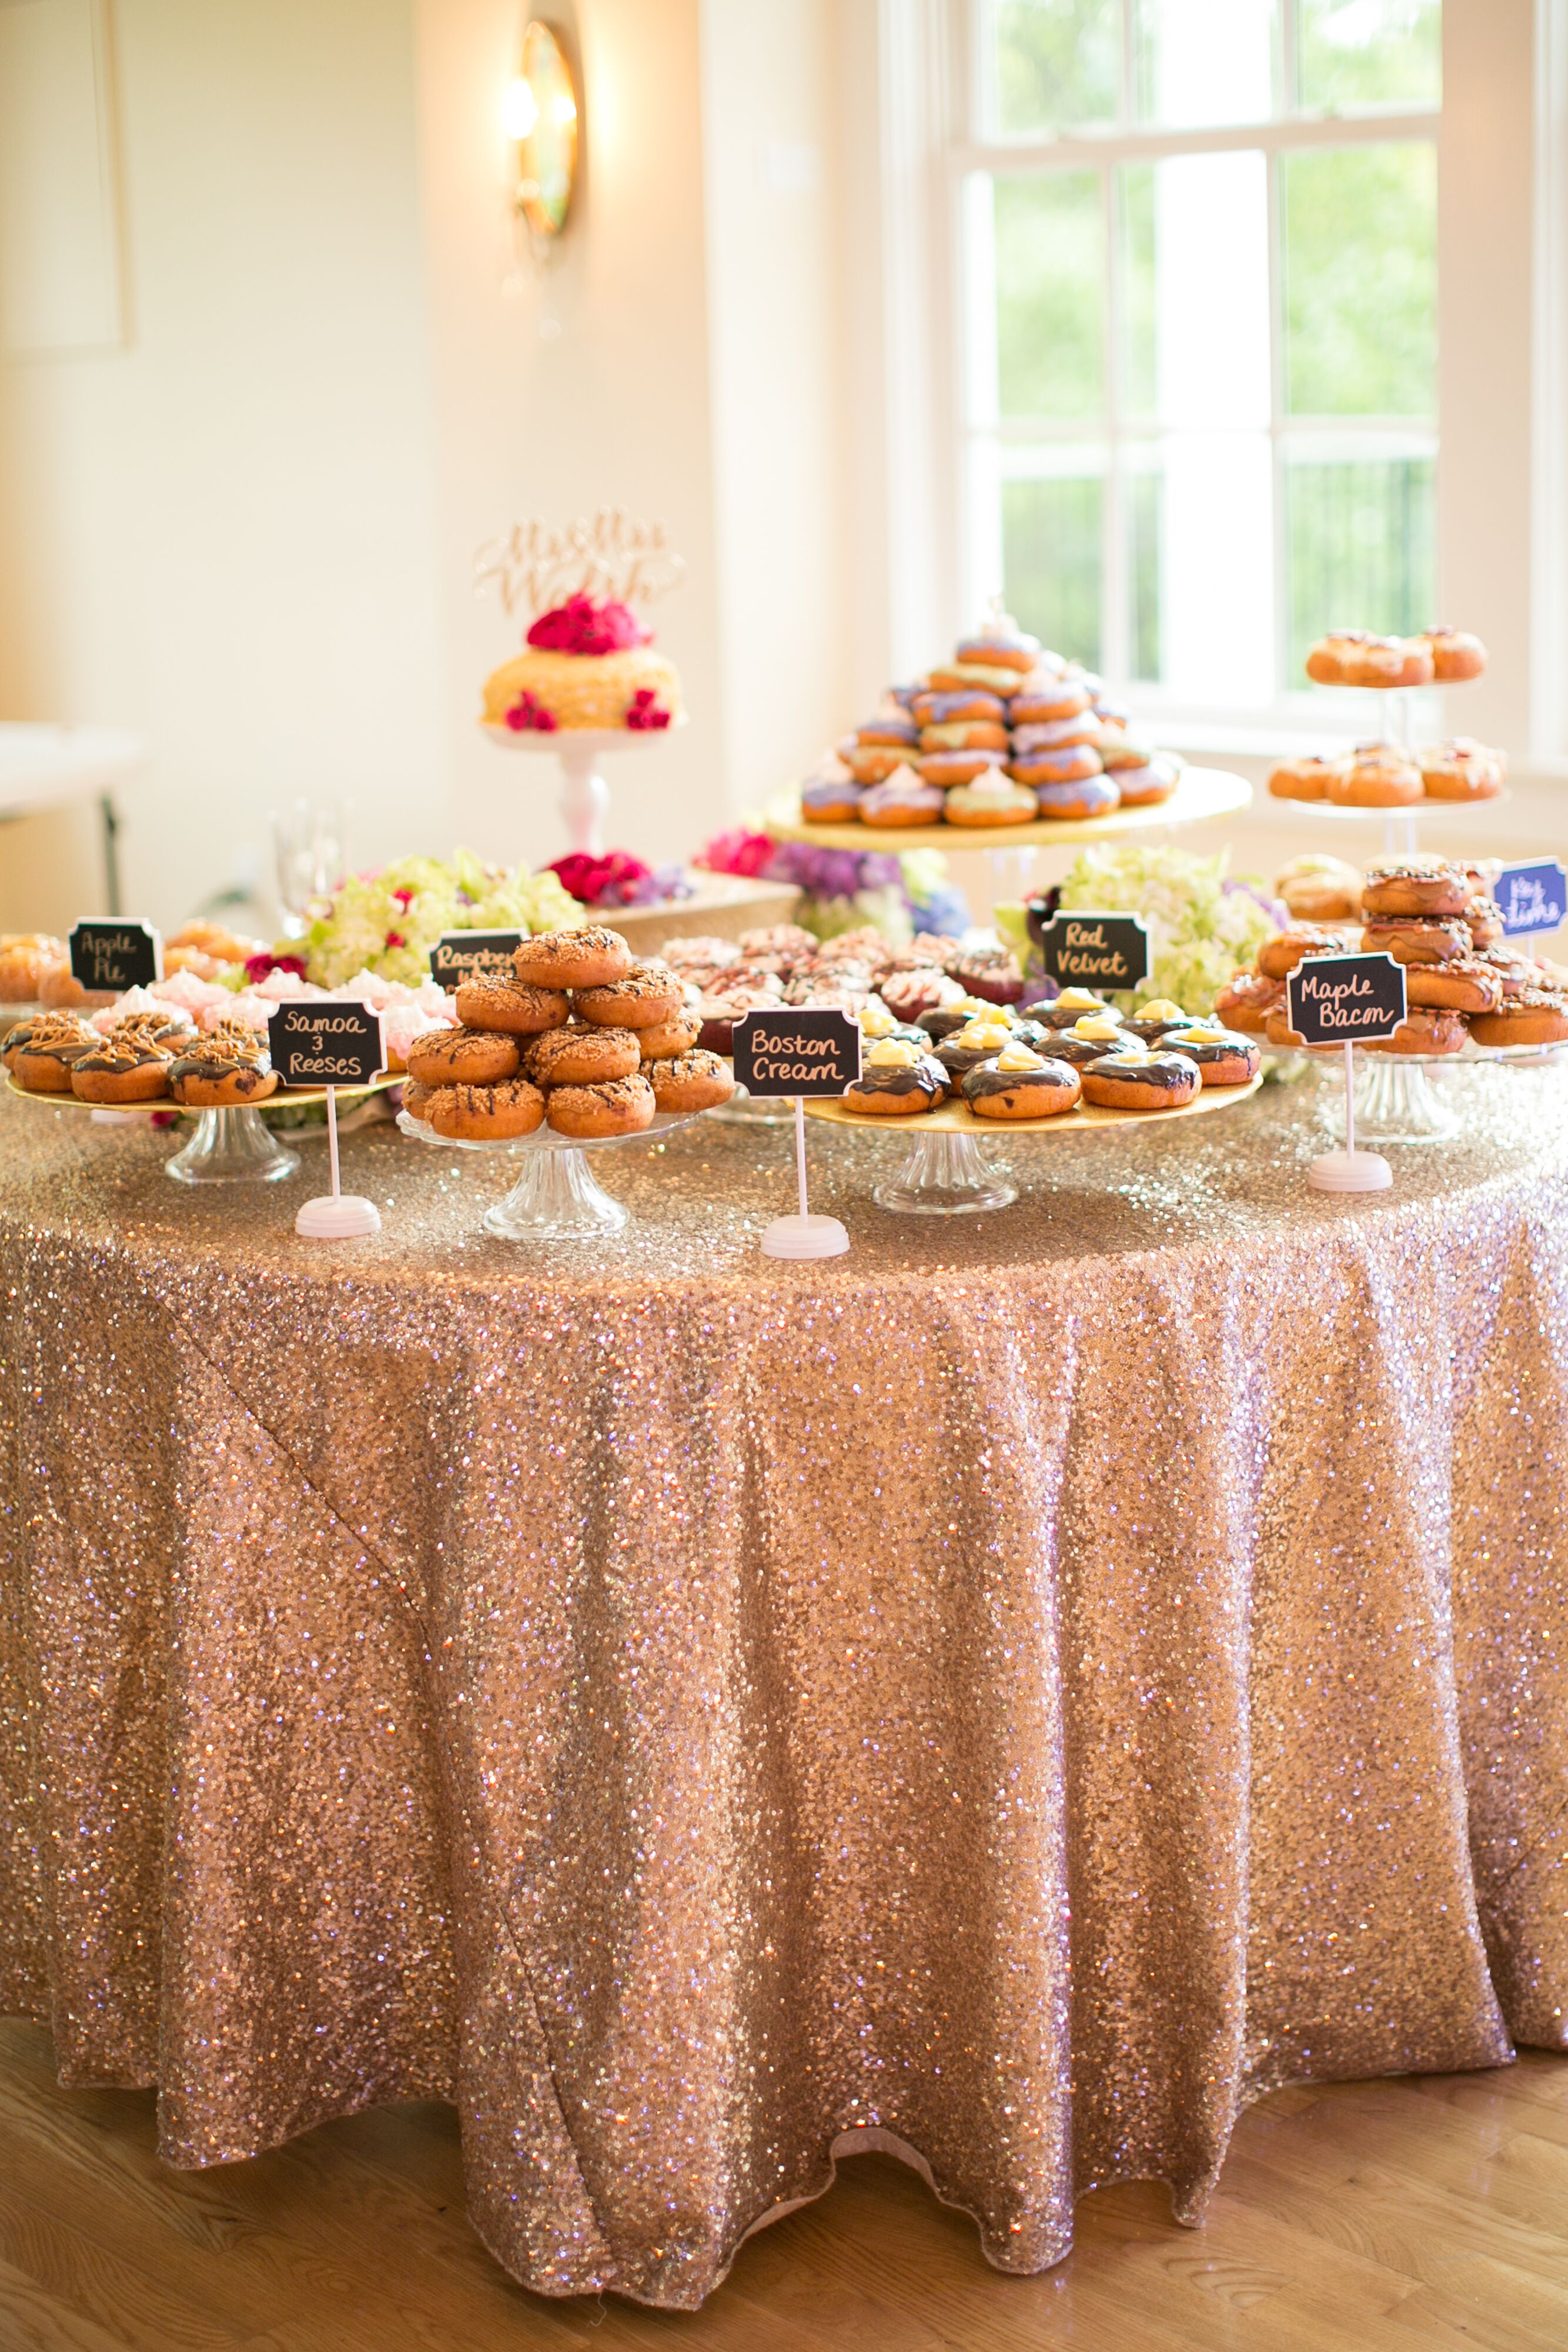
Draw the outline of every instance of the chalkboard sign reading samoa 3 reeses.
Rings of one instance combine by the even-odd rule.
[[[1063,986],[1077,986],[1106,993],[1132,990],[1147,976],[1151,965],[1147,925],[1139,916],[1087,910],[1058,911],[1040,927],[1037,934],[1046,973]]]
[[[1501,912],[1505,935],[1514,937],[1544,933],[1556,929],[1568,915],[1568,877],[1561,861],[1548,858],[1502,866],[1492,894]]]
[[[385,1051],[381,1015],[359,1001],[329,999],[280,1003],[268,1019],[269,1049],[275,1068],[284,1085],[333,1088],[371,1085],[385,1066]]]
[[[73,926],[68,939],[72,976],[88,991],[122,992],[133,987],[150,987],[162,978],[161,939],[152,925],[141,919],[81,919]]]
[[[748,1012],[733,1024],[733,1051],[736,1079],[753,1096],[773,1097],[839,1097],[858,1081],[861,1072],[862,1033],[858,1022],[841,1012],[818,1008],[797,1010],[783,1008]]]
[[[496,975],[512,978],[512,955],[526,935],[521,930],[475,930],[443,933],[430,952],[432,978],[450,992],[475,976]]]
[[[1406,995],[1404,969],[1385,952],[1308,958],[1289,975],[1288,984],[1290,1024],[1312,1046],[1387,1042],[1406,1019]]]

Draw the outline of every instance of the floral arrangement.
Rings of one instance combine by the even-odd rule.
[[[972,924],[967,903],[947,879],[946,860],[939,851],[924,849],[901,855],[833,850],[804,843],[778,843],[765,833],[742,825],[715,835],[693,862],[706,870],[790,884],[804,893],[798,919],[823,940],[871,922],[895,944],[908,940],[917,929],[961,936]]]
[[[1140,914],[1149,924],[1152,971],[1133,995],[1140,1001],[1166,997],[1195,1014],[1212,1012],[1218,989],[1239,970],[1251,967],[1263,942],[1289,924],[1285,907],[1255,884],[1228,876],[1226,852],[1208,858],[1168,847],[1105,847],[1081,851],[1052,898],[1058,907]],[[1020,957],[1035,955],[1026,907],[1015,904],[996,908],[998,926]]]
[[[430,950],[444,931],[470,929],[514,929],[533,932],[575,924],[584,909],[549,867],[538,874],[487,866],[472,853],[459,848],[449,860],[411,856],[343,882],[298,942],[289,943],[282,957],[318,985],[334,989],[363,971],[414,987],[428,978]]]
[[[693,889],[680,864],[669,864],[653,869],[626,851],[611,851],[600,856],[576,851],[550,862],[545,870],[554,873],[571,898],[593,908],[629,908],[692,897]]]

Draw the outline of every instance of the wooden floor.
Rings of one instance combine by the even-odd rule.
[[[1504,2072],[1284,2092],[1250,2112],[1239,2129],[1207,2228],[1197,2233],[1173,2225],[1163,2191],[1145,2186],[1096,2194],[1080,2205],[1078,2247],[1067,2262],[1036,2280],[1000,2277],[983,2263],[971,2225],[938,2206],[915,2176],[880,2156],[848,2162],[830,2196],[749,2242],[727,2283],[696,2315],[653,2314],[612,2299],[557,2305],[517,2289],[492,2263],[465,2226],[455,2122],[444,2107],[400,2107],[328,2126],[258,2160],[193,2176],[157,2162],[150,2095],[58,2090],[41,2032],[0,2022],[0,2352],[497,2352],[497,2347],[663,2347],[663,2352],[1413,2352],[1463,2346],[1500,2352],[1568,2348],[1568,2060],[1530,2054]]]

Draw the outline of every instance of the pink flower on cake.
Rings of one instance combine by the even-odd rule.
[[[654,691],[649,688],[637,690],[626,713],[625,725],[630,730],[645,731],[667,729],[671,722],[671,715],[668,709],[659,705]]]
[[[527,644],[543,650],[593,656],[627,649],[651,641],[652,634],[625,604],[609,599],[601,604],[581,592],[569,598],[565,604],[541,614],[528,630]]]
[[[548,733],[558,730],[558,722],[553,713],[525,688],[515,704],[506,711],[506,723],[512,731],[539,731]]]

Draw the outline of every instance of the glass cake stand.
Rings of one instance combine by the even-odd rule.
[[[166,1098],[120,1107],[93,1105],[70,1095],[37,1094],[19,1087],[7,1074],[5,1089],[17,1099],[89,1118],[97,1125],[142,1124],[151,1114],[195,1118],[193,1134],[164,1165],[164,1174],[181,1184],[268,1183],[291,1176],[301,1165],[298,1153],[280,1142],[265,1119],[266,1109],[300,1108],[325,1103],[328,1090],[319,1087],[280,1089],[261,1105],[202,1109],[193,1114]],[[402,1083],[402,1074],[389,1074],[371,1087],[338,1089],[340,1111],[347,1101],[361,1107],[369,1097]]]
[[[1528,1066],[1555,1061],[1568,1052],[1568,1043],[1489,1048],[1469,1041],[1458,1054],[1442,1055],[1395,1055],[1360,1047],[1355,1054],[1354,1111],[1357,1140],[1367,1145],[1426,1145],[1446,1142],[1463,1130],[1463,1106],[1455,1102],[1448,1088],[1435,1081],[1445,1074],[1469,1072],[1482,1066]],[[1344,1128],[1343,1092],[1337,1085],[1322,1107],[1324,1123],[1330,1134],[1342,1137]]]
[[[949,1216],[1000,1209],[1018,1200],[1019,1189],[1005,1164],[987,1158],[984,1143],[1118,1129],[1157,1121],[1167,1124],[1217,1113],[1251,1097],[1262,1083],[1261,1072],[1244,1086],[1206,1088],[1181,1108],[1147,1111],[1120,1110],[1080,1103],[1074,1110],[1044,1118],[1004,1121],[977,1119],[966,1104],[949,1101],[933,1111],[898,1118],[867,1116],[846,1109],[837,1098],[807,1102],[807,1116],[875,1134],[902,1133],[912,1147],[896,1173],[873,1186],[873,1200],[895,1213]]]
[[[396,1121],[402,1133],[424,1144],[460,1151],[512,1154],[522,1161],[517,1179],[507,1195],[484,1213],[485,1231],[501,1240],[538,1242],[595,1240],[622,1232],[630,1221],[630,1212],[595,1181],[584,1156],[591,1150],[654,1141],[705,1112],[657,1113],[650,1126],[635,1134],[595,1139],[570,1139],[544,1127],[528,1135],[487,1143],[444,1138],[404,1109]]]

